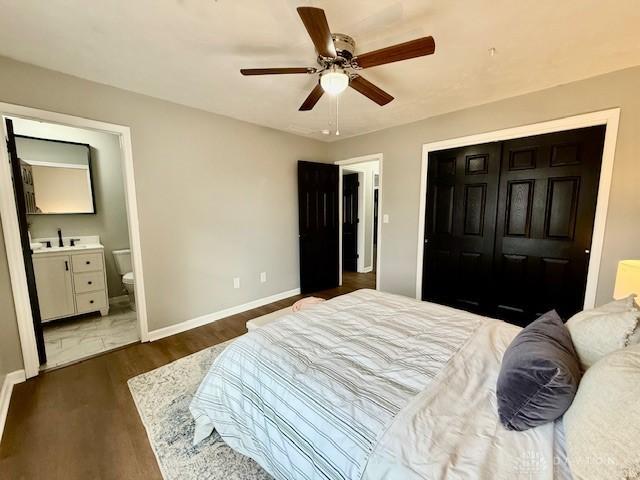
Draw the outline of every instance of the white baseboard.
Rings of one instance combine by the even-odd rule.
[[[368,266],[370,267],[365,267],[362,271],[362,273],[368,273],[372,272],[373,268],[372,266]]]
[[[25,371],[23,369],[8,373],[5,377],[0,392],[0,439],[1,441],[11,399],[11,396],[14,385],[24,382],[26,379]]]
[[[192,319],[167,327],[155,330],[149,332],[149,340],[153,341],[199,327],[227,317],[271,303],[300,294],[300,289],[298,288],[252,301],[247,303],[232,307]]]

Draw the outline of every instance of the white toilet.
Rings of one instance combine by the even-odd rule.
[[[135,288],[135,282],[131,259],[131,253],[130,249],[124,249],[122,250],[115,250],[112,252],[118,272],[122,278],[122,283],[127,292],[130,302],[130,306],[134,311],[136,310],[135,303],[135,296],[134,292]]]

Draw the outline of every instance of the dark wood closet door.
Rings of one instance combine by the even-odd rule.
[[[357,248],[357,234],[359,218],[358,217],[358,189],[359,185],[357,173],[343,175],[343,225],[342,229],[343,255],[343,269],[347,271],[357,272],[357,261],[358,257]]]
[[[498,177],[500,166],[500,144],[494,143],[435,152],[429,155],[427,199],[423,272],[423,299],[475,312],[484,312],[489,308],[490,296],[490,286],[486,280],[491,278],[494,246]]]
[[[605,127],[601,126],[507,141],[503,143],[496,236],[494,277],[496,310],[494,315],[524,326],[549,309],[555,309],[565,319],[582,309],[583,305],[594,221],[604,139]]]
[[[339,173],[337,165],[299,161],[298,166],[299,223],[300,276],[301,288],[302,293],[308,293],[338,286],[339,245],[338,210],[338,199]]]

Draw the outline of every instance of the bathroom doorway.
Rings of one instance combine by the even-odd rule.
[[[123,155],[120,134],[7,115],[3,118],[7,139],[18,223],[40,370],[59,368],[141,340],[141,329],[136,304],[134,266],[132,258]]]

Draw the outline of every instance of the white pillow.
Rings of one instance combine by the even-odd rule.
[[[634,295],[623,299],[614,301],[597,308],[580,312],[569,319],[566,324],[570,334],[583,369],[587,369],[604,356],[614,351],[639,342],[640,338],[637,333],[640,317],[640,312],[634,306]]]
[[[598,362],[584,374],[573,403],[563,417],[569,465],[575,480],[599,479],[640,479],[640,408],[638,404],[640,397],[640,345],[635,345],[610,354]]]

